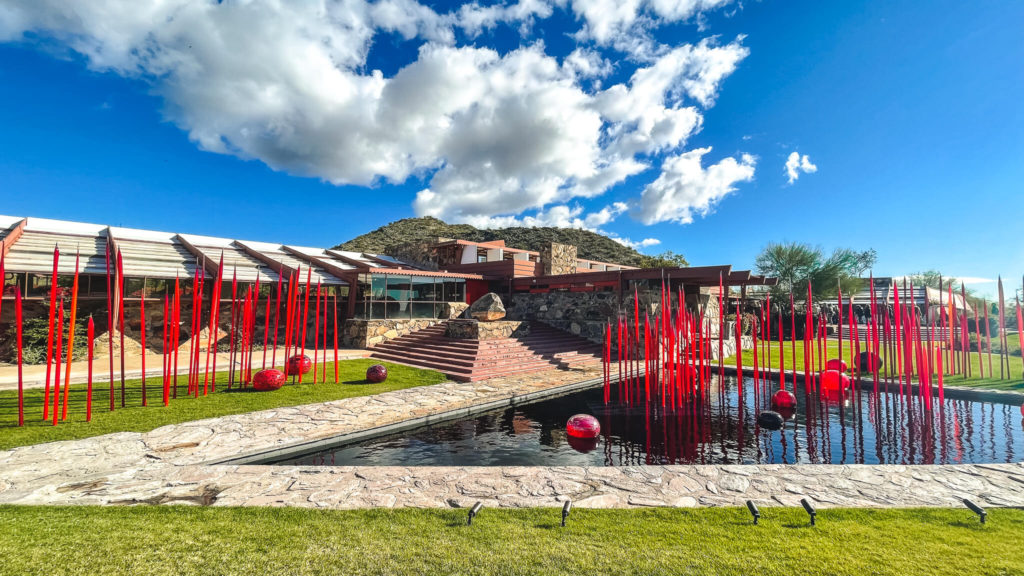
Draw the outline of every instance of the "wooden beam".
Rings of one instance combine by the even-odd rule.
[[[245,245],[239,242],[235,241],[231,245],[238,248],[251,257],[263,263],[280,276],[286,280],[290,279],[291,275],[297,270],[285,265],[281,261],[276,261],[260,252]]]
[[[373,268],[365,262],[362,262],[353,258],[348,257],[335,250],[326,250],[331,256],[348,264],[355,266],[360,269],[370,270]],[[285,249],[294,254],[294,250],[290,250],[285,245]],[[305,257],[305,254],[300,256]]]
[[[327,270],[330,274],[347,283],[351,286],[355,281],[357,275],[363,271],[358,269],[354,270],[347,270],[336,265],[328,260],[307,254],[292,248],[284,244],[283,249],[290,254],[309,263]]]
[[[197,260],[201,262],[206,271],[210,273],[213,278],[217,278],[218,268],[219,264],[207,258],[205,254],[197,247],[192,244],[179,234],[175,234],[174,240],[180,243],[190,253],[197,258]]]
[[[0,246],[2,249],[4,255],[8,254],[11,248],[21,236],[27,223],[27,218],[23,218],[19,222],[8,228],[0,241]]]

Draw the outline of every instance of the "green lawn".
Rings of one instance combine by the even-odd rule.
[[[808,526],[806,513],[797,509],[764,509],[760,526],[752,526],[746,509],[573,510],[567,528],[558,527],[559,509],[483,510],[471,527],[465,525],[465,510],[410,510],[324,511],[287,508],[132,507],[0,507],[0,575],[151,575],[303,575],[500,574],[547,575],[650,574],[793,575],[1024,574],[1024,510],[994,509],[983,527],[967,509],[821,510],[816,528]]]
[[[1024,391],[1024,380],[1021,376],[1024,369],[1020,356],[1010,356],[1010,367],[1013,379],[999,379],[999,355],[993,354],[992,363],[995,373],[994,379],[989,373],[988,354],[982,353],[986,378],[979,378],[979,361],[977,352],[971,352],[970,359],[972,370],[972,378],[966,378],[962,375],[944,375],[944,385],[986,388],[1004,390]],[[779,368],[779,341],[771,341],[770,346],[770,361],[767,365],[772,368]],[[795,364],[790,341],[785,341],[783,354],[786,370],[790,372]],[[803,341],[797,341],[795,346],[796,369],[801,375],[804,369],[803,352]],[[838,357],[838,341],[826,341],[827,350],[825,360]],[[743,352],[743,370],[750,370],[753,366],[753,351],[746,348]],[[1008,340],[1010,350],[1019,349],[1017,335],[1009,335]],[[843,357],[852,368],[848,343],[844,343]],[[724,360],[727,366],[735,366],[735,355]],[[762,354],[759,341],[759,366],[765,366],[765,359]],[[883,351],[882,356],[887,357]]]
[[[42,421],[43,388],[25,390],[25,427],[17,427],[17,391],[0,391],[0,449],[58,440],[74,439],[123,431],[145,432],[168,424],[280,407],[323,402],[443,382],[447,379],[439,372],[386,363],[389,373],[388,381],[381,384],[369,384],[364,381],[366,368],[379,361],[368,359],[339,361],[340,384],[335,384],[333,363],[328,363],[328,383],[287,384],[279,390],[271,392],[254,392],[250,389],[227,391],[227,373],[220,369],[217,376],[217,392],[204,397],[192,398],[186,396],[187,380],[179,376],[180,387],[178,399],[172,399],[168,408],[162,405],[161,377],[147,379],[148,407],[141,407],[141,380],[126,381],[126,408],[120,408],[120,382],[116,383],[117,398],[114,412],[109,411],[108,383],[94,385],[92,422],[85,422],[86,384],[73,384],[70,393],[68,419],[54,428],[51,421]]]

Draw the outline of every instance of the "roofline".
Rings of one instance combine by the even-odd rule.
[[[381,268],[370,268],[353,272],[361,274],[370,273],[379,273],[397,275],[427,276],[453,278],[460,278],[472,280],[485,280],[493,278],[478,274],[463,273],[440,271],[433,271],[412,269],[390,268]]]

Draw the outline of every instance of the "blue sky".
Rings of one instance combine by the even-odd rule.
[[[0,213],[67,219],[309,245],[332,245],[396,219],[423,213],[476,223],[559,221],[558,205],[581,225],[632,240],[658,239],[641,251],[680,251],[694,264],[730,263],[746,269],[766,242],[788,240],[879,251],[876,275],[899,274],[931,268],[962,277],[1018,276],[1024,269],[1024,114],[1024,44],[1018,39],[1024,4],[1017,2],[734,2],[673,16],[638,7],[639,24],[616,23],[582,5],[535,1],[528,19],[513,15],[478,30],[462,21],[446,30],[432,18],[397,20],[393,12],[377,12],[372,23],[336,30],[331,58],[347,75],[316,86],[323,74],[295,57],[305,46],[284,44],[275,30],[209,13],[195,17],[222,27],[223,44],[203,46],[180,30],[154,30],[156,19],[82,15],[73,24],[59,3],[41,2],[0,26]],[[679,73],[651,111],[691,109],[701,118],[700,129],[661,147],[650,142],[629,161],[610,143],[616,112],[601,111],[602,137],[592,140],[592,100],[617,83],[630,88],[634,72],[657,65],[672,49],[705,41],[736,59],[734,68],[712,77]],[[484,80],[474,74],[438,93],[439,77],[424,65],[392,102],[392,117],[402,119],[429,98],[448,101],[480,89],[466,109],[444,112],[446,147],[438,148],[419,130],[408,138],[374,137],[390,126],[388,119],[364,125],[360,111],[340,111],[331,98],[347,77],[369,90],[411,66],[433,47],[445,75],[461,65],[504,69]],[[573,73],[571,92],[540,60],[562,64],[579,48],[608,66],[599,74]],[[731,158],[724,186],[707,173],[672,171],[672,160],[704,147],[703,170]],[[631,174],[608,186],[576,187],[581,176],[613,158]],[[245,26],[285,56],[268,60],[231,41],[232,26]],[[288,74],[300,76],[282,104],[233,92],[241,80],[256,86],[257,97],[281,88],[269,80]],[[551,104],[565,124],[544,140],[528,127]],[[784,164],[796,150],[818,168],[789,183]],[[369,35],[369,50],[351,57],[342,48],[358,33]],[[493,59],[460,60],[468,49],[493,48]],[[663,209],[691,201],[692,221]],[[434,15],[452,14],[457,5],[426,3]],[[512,120],[480,124],[478,109]],[[504,104],[487,104],[518,76]],[[199,73],[178,62],[198,52]],[[578,96],[587,102],[561,111],[557,106]],[[589,165],[574,153],[592,143]],[[539,171],[558,181],[552,189],[535,177]],[[706,103],[689,83],[712,90]],[[636,37],[650,40],[649,47],[623,45]],[[511,62],[522,46],[532,58]],[[158,54],[140,61],[139,46]],[[416,122],[438,119],[419,109]],[[489,171],[495,162],[505,167],[499,178]],[[117,0],[96,1],[116,11]]]

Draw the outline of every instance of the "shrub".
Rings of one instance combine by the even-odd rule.
[[[23,322],[23,363],[28,364],[44,364],[46,361],[49,320],[45,317],[26,318]],[[73,361],[87,358],[87,318],[81,318],[76,322],[75,333],[75,347],[73,353]],[[13,323],[7,329],[4,340],[8,343],[10,360],[16,363],[16,336],[15,327]],[[62,361],[66,359],[67,334],[71,319],[65,316],[64,321],[62,343]]]

